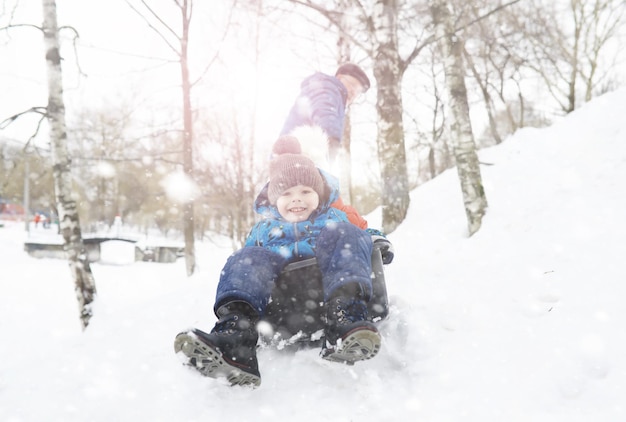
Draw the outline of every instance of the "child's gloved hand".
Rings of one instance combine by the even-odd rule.
[[[387,239],[383,237],[377,236],[371,236],[374,243],[374,247],[380,248],[383,264],[389,264],[393,261],[394,255],[394,249],[392,243]]]
[[[385,236],[381,231],[374,229],[369,228],[365,230],[371,235],[374,246],[380,250],[383,263],[385,265],[389,264],[393,261],[395,252],[392,244]]]

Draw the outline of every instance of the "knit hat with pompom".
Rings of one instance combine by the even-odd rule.
[[[302,152],[301,146],[298,139],[294,136],[290,135],[283,135],[277,139],[273,146],[272,151],[272,156],[274,157],[279,155],[288,153],[293,154],[301,154]]]
[[[268,198],[271,204],[276,204],[277,199],[281,196],[284,191],[298,185],[311,187],[322,198],[324,191],[324,183],[321,175],[318,169],[315,165],[312,160],[305,156],[300,154],[301,149],[297,138],[290,136],[283,136],[276,141],[272,150],[273,158],[270,162],[270,179],[268,189]]]

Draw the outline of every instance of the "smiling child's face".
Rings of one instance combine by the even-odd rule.
[[[281,216],[286,220],[290,222],[298,222],[307,220],[312,213],[319,205],[319,194],[309,186],[297,185],[286,190],[280,195],[276,201],[276,206]]]

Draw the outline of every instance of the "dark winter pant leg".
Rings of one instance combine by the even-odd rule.
[[[268,302],[276,279],[285,265],[285,258],[261,247],[253,246],[242,248],[229,257],[221,273],[214,307],[215,313],[223,305],[231,301],[244,301],[251,305],[262,316]]]
[[[320,234],[316,244],[316,257],[321,271],[324,290],[324,297],[327,301],[336,290],[352,283],[356,283],[361,287],[365,299],[369,300],[372,294],[371,265],[372,242],[371,237],[368,233],[349,223],[340,223],[335,226],[326,227]]]

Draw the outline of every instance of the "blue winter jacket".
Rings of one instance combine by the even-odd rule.
[[[341,140],[343,134],[346,102],[348,93],[346,87],[335,77],[318,72],[304,79],[301,85],[301,92],[293,105],[281,131],[281,135],[289,134],[295,128],[301,126],[319,126],[324,130],[328,137]]]
[[[264,218],[255,224],[248,235],[244,246],[260,246],[279,254],[286,258],[288,263],[314,257],[316,241],[322,229],[338,222],[349,222],[348,217],[343,211],[330,207],[331,203],[337,200],[339,196],[339,183],[337,179],[320,169],[325,184],[325,193],[320,196],[320,204],[306,221],[294,223],[286,221],[279,213],[277,208],[269,202],[267,195],[268,184],[262,189],[255,202],[255,211]]]

